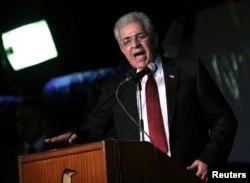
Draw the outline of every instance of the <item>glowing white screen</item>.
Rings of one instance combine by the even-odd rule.
[[[8,60],[13,69],[13,70],[17,71],[52,59],[57,57],[58,53],[51,34],[50,30],[46,21],[44,20],[38,20],[40,21],[33,22],[11,30],[2,34],[3,46]]]

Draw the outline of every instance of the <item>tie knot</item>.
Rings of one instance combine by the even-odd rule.
[[[152,73],[149,73],[148,76],[148,80],[146,81],[154,81],[154,78]]]
[[[153,78],[153,74],[151,73],[149,73],[148,76],[148,78]]]
[[[154,89],[153,90],[157,91],[157,87],[156,80],[154,78],[152,73],[150,73],[149,72],[148,77],[146,84],[146,92],[148,89],[148,87],[153,87]]]

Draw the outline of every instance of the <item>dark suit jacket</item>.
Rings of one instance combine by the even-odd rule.
[[[211,166],[219,166],[225,163],[230,153],[238,124],[233,112],[208,72],[199,58],[186,59],[178,58],[163,58],[163,66],[166,88],[169,127],[170,131],[170,139],[171,157],[185,166],[190,165],[195,159],[199,159]],[[104,135],[110,128],[114,126],[118,140],[139,140],[139,131],[137,126],[124,111],[121,106],[117,101],[116,96],[116,91],[121,102],[130,115],[138,122],[138,112],[136,102],[136,83],[132,81],[124,84],[120,86],[117,93],[118,84],[126,77],[125,73],[120,73],[108,79],[103,83],[103,91],[101,95],[97,106],[83,126],[75,132],[81,140],[92,139],[97,140],[102,139]]]
[[[24,144],[22,143],[15,145],[0,152],[0,168],[1,166],[0,177],[1,183],[17,183],[19,182],[18,167],[18,156],[23,154],[24,148]],[[50,144],[45,144],[45,142],[40,152],[42,151],[46,151],[51,150],[57,148],[57,145],[52,143]]]

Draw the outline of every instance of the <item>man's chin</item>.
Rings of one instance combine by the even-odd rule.
[[[142,70],[143,69],[147,66],[149,62],[143,61],[136,61],[136,64],[135,65],[138,70]]]

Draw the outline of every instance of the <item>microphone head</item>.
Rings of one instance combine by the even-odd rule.
[[[153,74],[157,69],[157,65],[156,64],[151,62],[151,64],[150,62],[147,66],[151,71]]]
[[[132,79],[136,81],[138,81],[142,79],[142,77],[146,75],[146,74],[153,73],[157,70],[157,65],[154,63],[149,63],[144,69],[138,72],[131,75]]]

